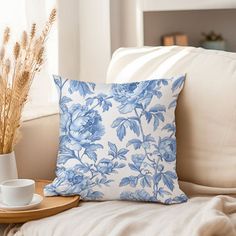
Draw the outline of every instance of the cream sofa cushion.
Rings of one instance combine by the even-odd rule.
[[[108,70],[107,82],[116,82],[117,83],[155,79],[157,75],[165,77],[172,76],[185,72],[187,75],[185,86],[180,96],[176,113],[177,133],[177,171],[180,180],[213,187],[236,187],[236,54],[220,51],[205,50],[200,48],[184,47],[151,47],[135,49],[134,48],[120,49],[114,54]]]
[[[59,133],[59,115],[58,114],[42,117],[24,122],[23,123],[21,129],[22,136],[20,140],[15,149],[19,178],[47,179],[51,180],[55,177],[56,159],[58,151]]]

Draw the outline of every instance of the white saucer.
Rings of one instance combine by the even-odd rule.
[[[36,207],[42,202],[43,198],[42,196],[38,194],[34,194],[32,201],[27,205],[21,206],[10,206],[3,203],[2,204],[1,193],[0,196],[0,209],[5,210],[11,211],[15,211],[28,210]]]

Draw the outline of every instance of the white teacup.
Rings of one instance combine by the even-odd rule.
[[[0,184],[1,190],[1,192],[2,202],[7,205],[12,206],[21,206],[28,205],[32,200],[35,190],[35,181],[30,179],[14,179],[10,180],[4,181]]]

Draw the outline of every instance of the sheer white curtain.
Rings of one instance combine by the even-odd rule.
[[[24,119],[30,119],[39,116],[57,112],[56,111],[56,107],[57,95],[53,83],[52,74],[58,74],[58,28],[56,23],[53,28],[51,32],[47,41],[45,62],[43,67],[40,73],[35,77],[30,94],[29,101],[25,108],[24,115]],[[33,22],[37,24],[38,32],[42,29],[49,15],[52,8],[56,6],[56,0],[9,0],[0,0],[0,32],[3,32],[6,26],[9,26],[11,29],[11,40],[12,46],[15,41],[20,40],[21,36],[21,32],[24,30],[29,30]]]

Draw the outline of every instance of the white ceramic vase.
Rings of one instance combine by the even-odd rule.
[[[18,178],[17,166],[16,165],[15,153],[13,151],[12,153],[6,154],[0,154],[0,184],[3,181],[10,179],[14,179]]]

